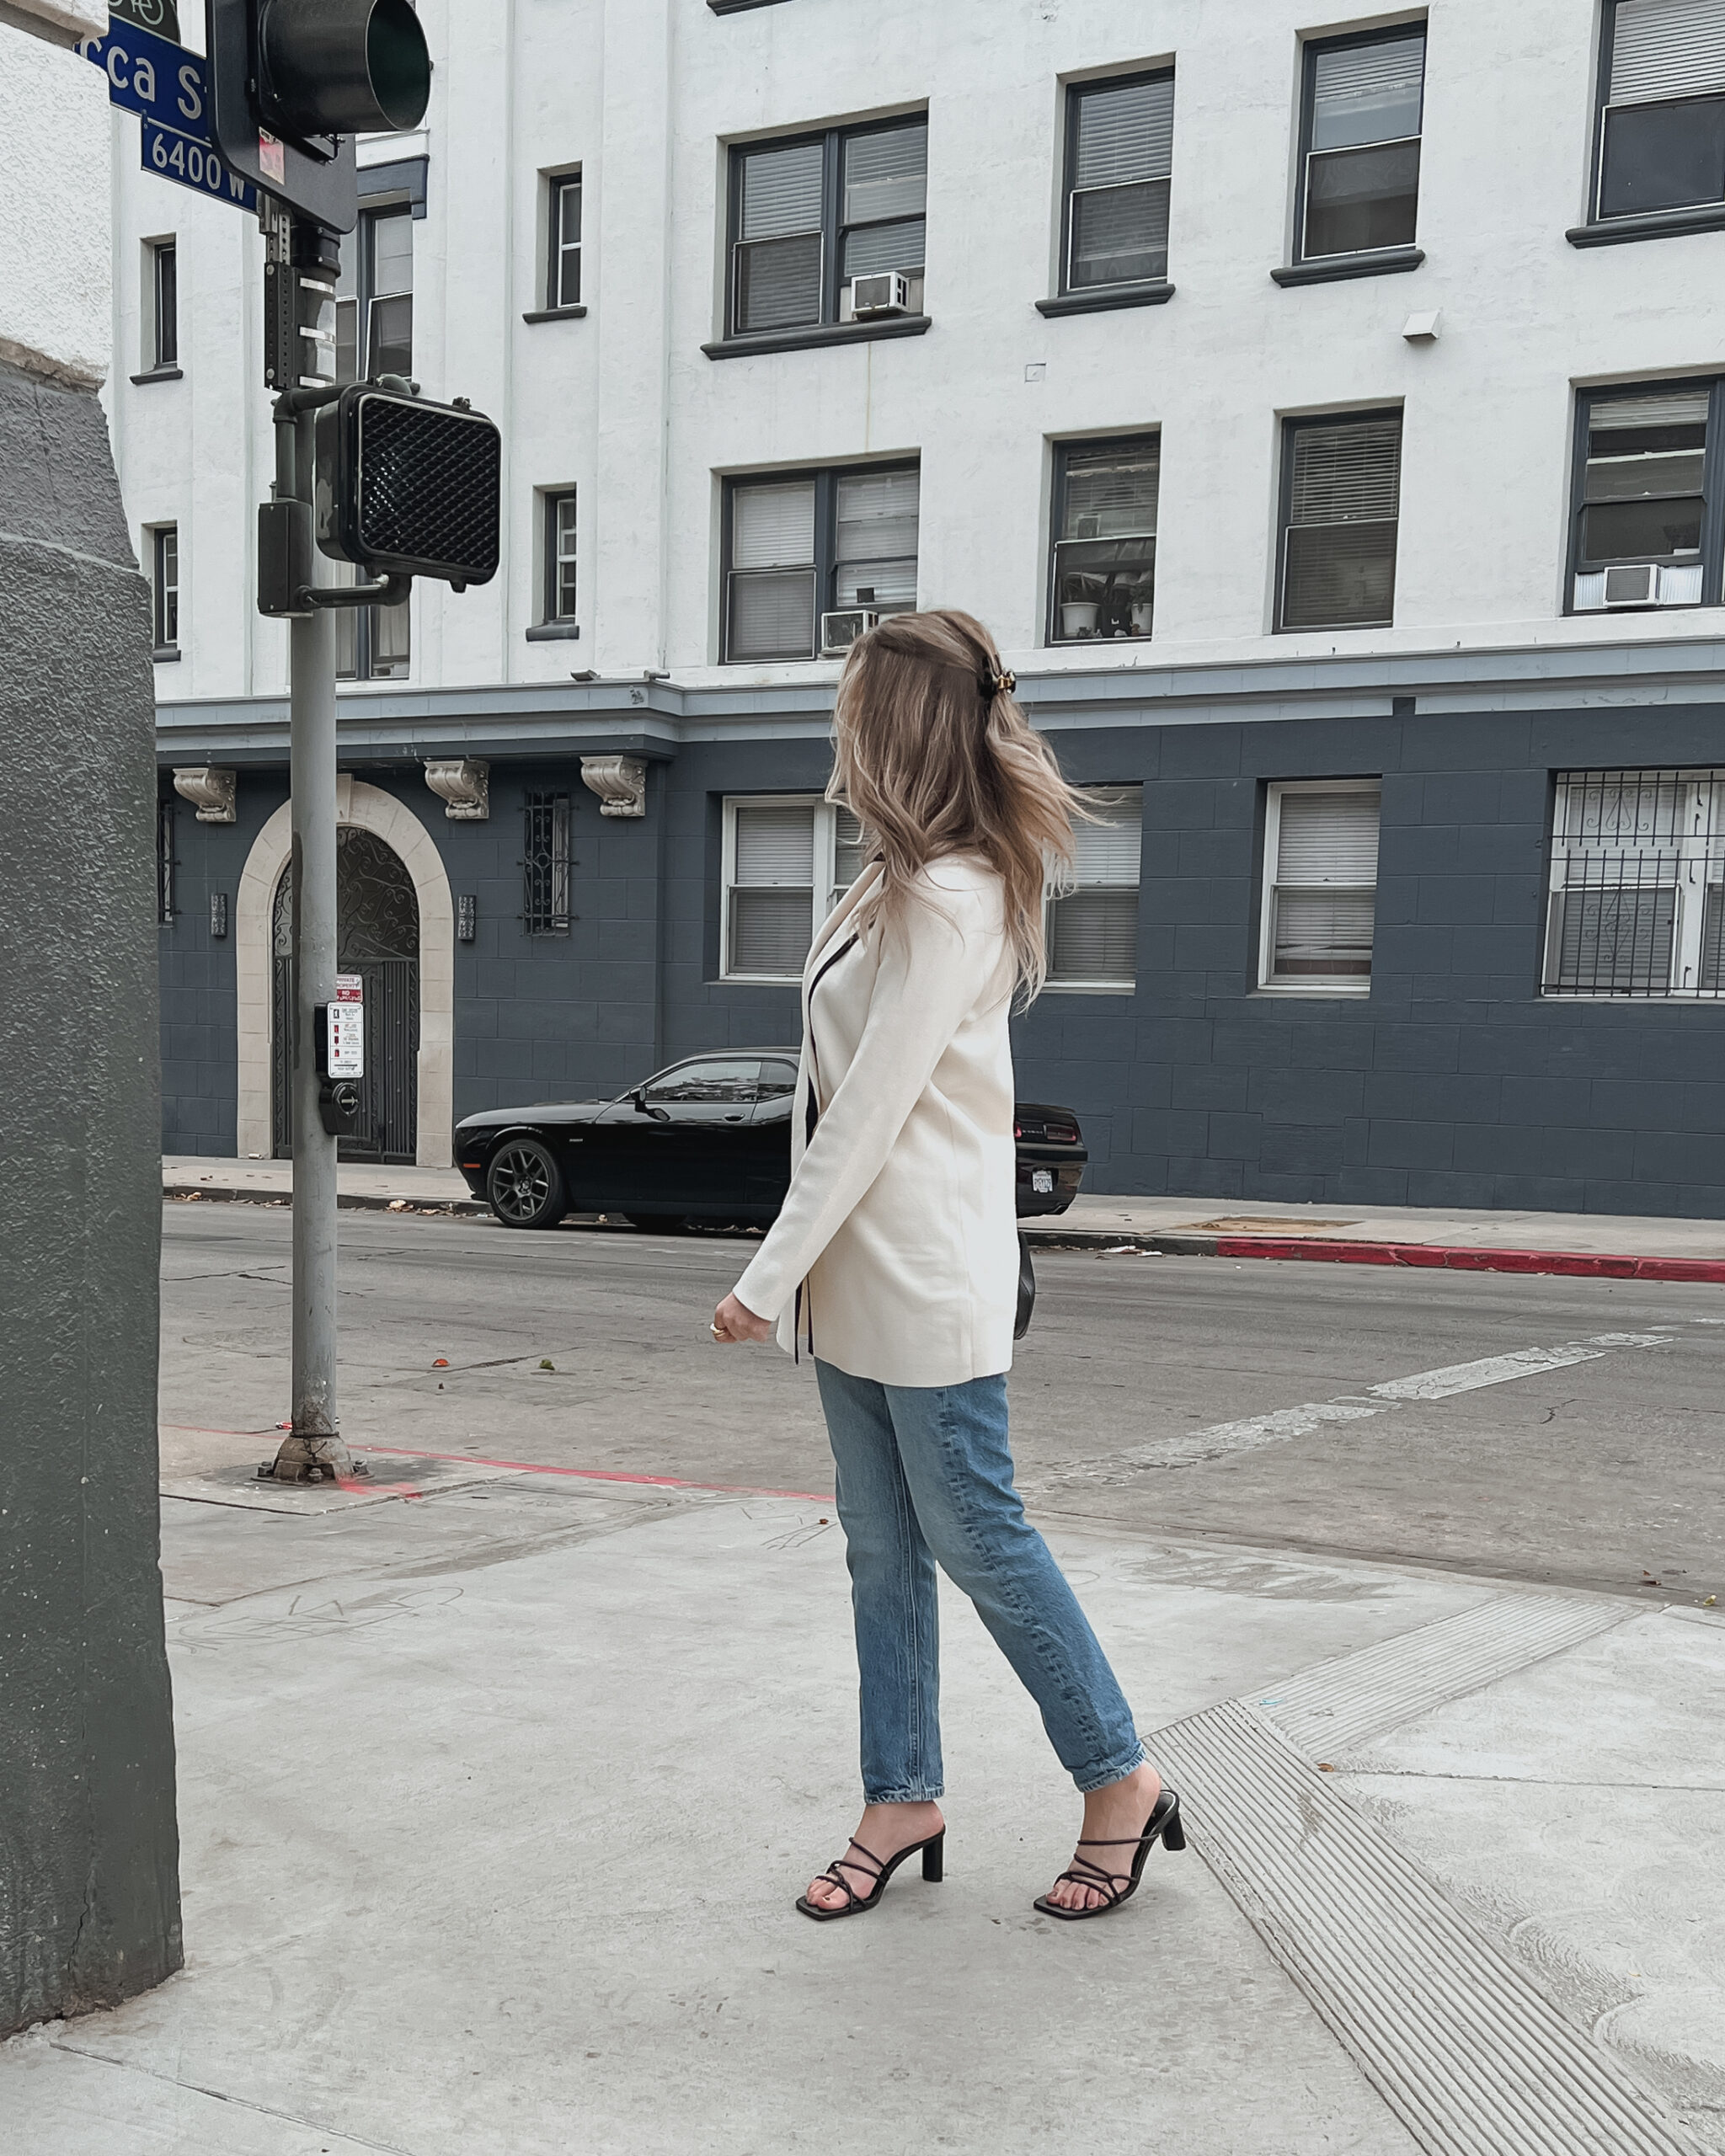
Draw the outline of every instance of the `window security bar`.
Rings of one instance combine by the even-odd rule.
[[[1635,769],[1561,772],[1557,787],[1543,992],[1551,996],[1717,999],[1725,995],[1725,768],[1679,770]]]

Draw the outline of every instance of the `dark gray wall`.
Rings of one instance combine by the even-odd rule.
[[[1048,993],[1016,1028],[1020,1095],[1070,1104],[1083,1119],[1095,1190],[1215,1198],[1725,1216],[1725,1003],[1556,1001],[1539,995],[1552,774],[1566,767],[1725,764],[1725,718],[1713,707],[1097,728],[1055,737],[1069,775],[1084,783],[1143,782],[1146,793],[1139,973],[1131,995]],[[478,899],[478,941],[457,953],[456,1110],[611,1092],[685,1052],[797,1038],[797,992],[718,981],[720,804],[725,792],[819,791],[830,770],[826,744],[811,740],[695,744],[653,770],[644,821],[605,819],[579,781],[579,760],[493,766],[490,823],[447,824],[414,768],[362,774],[399,792],[437,835],[455,889]],[[1383,779],[1376,945],[1366,997],[1266,995],[1255,988],[1264,799],[1271,780],[1358,776]],[[521,932],[521,802],[528,786],[554,784],[569,791],[574,810],[574,922],[569,937],[531,940]],[[280,776],[241,778],[241,833],[281,798]]]
[[[0,1535],[0,2031],[112,2003],[158,1982],[180,1964],[173,1746],[159,1572],[156,1451],[157,1278],[160,1211],[153,911],[153,709],[147,593],[129,552],[103,414],[95,399],[0,372],[0,563],[6,634],[0,641],[0,734],[9,781],[0,799],[0,845],[11,900],[0,915],[0,1074],[9,1126],[0,1180],[0,1373],[6,1498]]]

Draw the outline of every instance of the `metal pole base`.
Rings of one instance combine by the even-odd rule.
[[[323,1481],[336,1482],[369,1479],[370,1470],[366,1464],[355,1461],[339,1436],[328,1433],[292,1433],[284,1438],[273,1461],[261,1463],[257,1477],[292,1483]]]

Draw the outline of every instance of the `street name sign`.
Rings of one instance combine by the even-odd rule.
[[[141,160],[143,169],[256,215],[259,204],[258,192],[253,183],[224,167],[209,141],[179,135],[145,117],[141,122]]]
[[[179,134],[206,141],[209,139],[207,82],[202,56],[144,28],[112,19],[107,35],[83,40],[78,49],[108,75],[110,102]]]

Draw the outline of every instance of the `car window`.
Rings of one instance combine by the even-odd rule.
[[[756,1099],[761,1070],[760,1059],[753,1058],[703,1058],[686,1063],[660,1075],[645,1088],[645,1098],[653,1104],[718,1102],[727,1103],[751,1103]]]
[[[763,1062],[761,1067],[759,1097],[761,1101],[776,1100],[794,1093],[797,1082],[797,1066],[790,1062],[769,1059]]]

